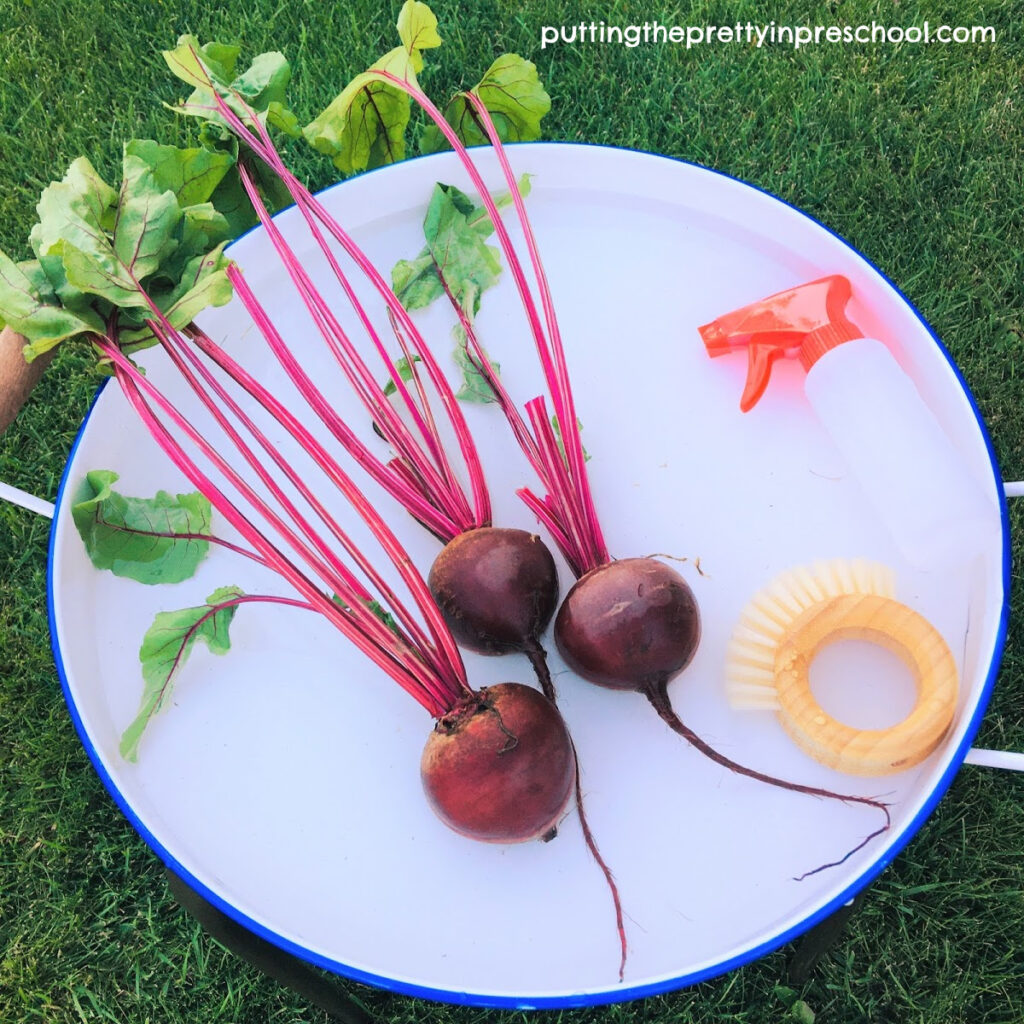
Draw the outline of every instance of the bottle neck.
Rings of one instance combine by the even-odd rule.
[[[837,318],[824,324],[808,334],[800,346],[799,358],[806,372],[827,352],[848,341],[863,337],[862,332],[852,323],[844,318]]]

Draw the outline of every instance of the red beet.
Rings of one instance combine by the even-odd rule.
[[[424,748],[421,764],[422,783],[435,814],[449,827],[467,837],[486,842],[509,843],[552,837],[574,791],[576,764],[571,740],[558,710],[542,693],[518,683],[503,683],[480,690],[438,721]]]
[[[538,536],[519,529],[484,527],[458,534],[438,555],[429,573],[428,584],[445,620],[459,644],[478,653],[499,654],[524,651],[535,643],[550,621],[558,600],[557,570],[552,555]]]
[[[576,673],[593,682],[612,688],[646,691],[650,686],[666,683],[690,663],[701,635],[699,609],[689,585],[675,570],[652,558],[631,558],[607,563],[585,574],[572,588],[558,612],[555,627],[556,644],[565,661]]]

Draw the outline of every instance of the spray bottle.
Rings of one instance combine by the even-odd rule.
[[[712,358],[745,348],[748,356],[748,372],[740,409],[750,411],[768,386],[772,365],[780,358],[798,358],[806,371],[805,392],[816,413],[908,562],[920,569],[936,569],[967,561],[985,547],[986,540],[999,523],[994,497],[988,496],[886,344],[866,337],[844,314],[852,289],[847,278],[834,274],[776,294],[735,311],[698,328]]]

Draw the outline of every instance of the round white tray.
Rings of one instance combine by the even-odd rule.
[[[792,877],[841,855],[880,822],[872,810],[780,791],[718,769],[669,731],[640,696],[597,689],[572,676],[551,651],[560,703],[578,746],[590,825],[620,885],[630,957],[622,983],[611,901],[571,813],[554,842],[507,847],[476,844],[451,833],[433,817],[421,793],[417,763],[431,723],[423,711],[316,615],[254,605],[239,609],[226,658],[197,648],[176,689],[173,706],[150,725],[137,764],[123,762],[116,747],[141,695],[138,646],[156,611],[199,604],[220,584],[281,593],[283,584],[227,552],[214,550],[194,579],[172,587],[145,587],[92,569],[70,518],[72,495],[88,469],[115,469],[125,494],[192,490],[152,443],[113,384],[104,389],[84,424],[65,473],[52,534],[50,593],[53,644],[71,712],[99,774],[132,823],[163,860],[209,900],[255,931],[307,959],[361,981],[442,1000],[505,1007],[561,1007],[635,998],[697,981],[757,958],[824,918],[877,875],[923,823],[951,781],[977,729],[994,680],[1007,617],[1008,548],[1005,509],[990,445],[969,392],[939,341],[892,284],[829,230],[770,195],[711,171],[652,155],[586,146],[544,144],[513,147],[514,170],[535,175],[528,200],[564,334],[599,513],[615,557],[665,552],[678,556],[701,605],[705,633],[696,660],[669,688],[679,716],[724,753],[757,768],[809,784],[885,798],[893,803],[893,828],[840,866],[797,883]],[[738,613],[754,592],[782,569],[820,557],[878,558],[898,570],[900,598],[926,615],[946,637],[962,670],[963,687],[953,729],[941,748],[916,770],[876,781],[841,777],[801,755],[771,716],[736,714],[727,707],[722,687],[724,650]],[[709,361],[695,328],[720,314],[774,291],[836,271],[851,278],[851,318],[867,333],[890,344],[993,498],[993,541],[959,576],[915,571],[902,563],[805,402],[798,367],[779,364],[764,400],[746,416],[737,408],[746,366],[742,356]],[[384,271],[422,247],[421,219],[435,181],[470,186],[452,153],[391,166],[327,190],[324,201]],[[230,250],[278,321],[322,371],[321,381],[357,425],[367,421],[325,359],[260,230]],[[539,365],[510,279],[485,295],[477,325],[512,394],[522,402],[540,392]],[[534,482],[494,406],[467,411],[480,446],[499,524],[536,527],[513,489]],[[200,321],[257,372],[274,375],[272,358],[236,303]],[[866,694],[831,697],[851,715],[883,715],[886,668],[854,650],[847,665],[880,675]],[[439,545],[383,495],[369,488],[425,573]],[[472,683],[531,678],[525,659],[466,657]],[[417,317],[442,356],[451,348],[451,311],[436,307]],[[147,372],[193,410],[159,354],[146,353]],[[278,219],[310,262],[320,265],[292,209]],[[492,154],[476,151],[492,187],[502,187]]]

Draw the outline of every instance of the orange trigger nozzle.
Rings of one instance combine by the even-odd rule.
[[[851,294],[850,282],[843,275],[831,275],[778,293],[726,314],[698,328],[709,356],[713,358],[746,348],[748,356],[748,370],[740,408],[746,412],[755,405],[767,389],[773,364],[780,358],[798,356],[806,371],[826,352],[843,342],[863,336],[861,332],[845,315],[845,308]]]

